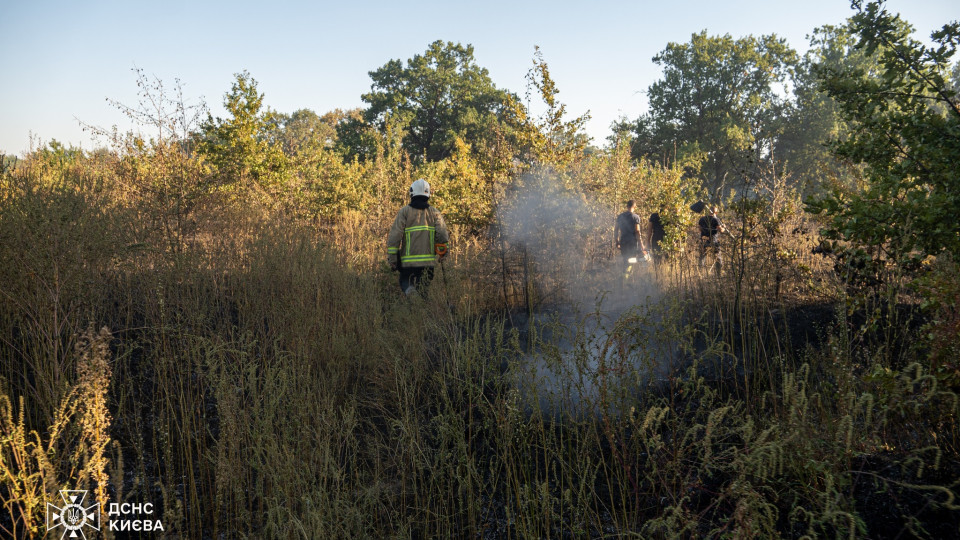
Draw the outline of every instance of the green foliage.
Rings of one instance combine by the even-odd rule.
[[[924,307],[931,316],[922,330],[929,350],[930,372],[947,388],[960,392],[960,314],[960,273],[955,262],[946,258],[940,258],[919,278],[919,288],[925,299]]]
[[[336,125],[337,140],[335,148],[344,161],[357,161],[362,162],[372,160],[376,158],[378,150],[382,148],[383,138],[374,126],[369,124],[361,117],[352,117]]]
[[[366,172],[370,169],[356,162],[345,163],[332,152],[324,150],[320,152],[306,165],[300,171],[300,186],[295,196],[303,199],[309,210],[310,216],[321,216],[327,218],[342,216],[351,212],[360,212],[375,204],[373,188],[378,187],[370,181]]]
[[[566,105],[557,100],[558,89],[550,74],[549,68],[539,48],[535,47],[533,65],[526,74],[528,111],[517,109],[516,114],[524,123],[520,139],[521,144],[529,153],[528,162],[533,163],[537,162],[562,167],[581,157],[589,141],[587,137],[582,131],[583,127],[590,118],[589,112],[570,120],[565,120]],[[545,110],[538,117],[530,118],[531,94],[535,94],[542,100]]]
[[[509,133],[515,124],[511,103],[516,100],[510,93],[496,88],[485,69],[475,63],[472,46],[436,41],[421,55],[416,55],[404,64],[399,60],[393,60],[369,74],[373,81],[370,92],[361,96],[369,106],[364,112],[364,121],[383,134],[395,129],[401,136],[403,147],[415,163],[440,160],[452,155],[456,148],[456,138],[460,137],[478,151],[496,144],[496,134]],[[344,127],[344,133],[355,133],[350,152],[370,158],[369,143],[365,143],[359,121]]]
[[[322,117],[308,109],[301,109],[289,114],[275,113],[270,115],[268,119],[269,138],[280,146],[287,157],[307,156],[321,149],[332,147],[336,141],[336,125],[349,114],[339,110],[326,114]]]
[[[217,188],[228,191],[240,189],[247,191],[259,192],[261,196],[273,194],[282,189],[286,176],[287,163],[280,145],[267,139],[267,132],[269,115],[261,110],[264,96],[257,92],[257,82],[246,72],[236,74],[230,93],[225,94],[224,105],[230,115],[227,119],[215,118],[210,115],[201,127],[201,136],[196,150],[213,168],[217,177]]]
[[[884,9],[882,4],[853,2],[858,12],[851,20],[851,27],[859,36],[858,46],[867,54],[879,54],[879,77],[867,77],[863,67],[825,67],[820,74],[825,91],[840,105],[843,116],[853,126],[849,137],[836,142],[835,149],[840,156],[866,165],[867,184],[862,192],[838,189],[821,199],[808,201],[810,211],[826,216],[828,224],[822,233],[837,251],[843,248],[836,241],[848,242],[851,252],[869,253],[868,257],[877,263],[892,262],[906,270],[915,269],[924,256],[950,253],[955,259],[960,253],[960,231],[956,217],[960,208],[960,181],[956,164],[960,159],[960,101],[949,85],[951,62],[960,38],[960,26],[955,22],[932,34],[936,46],[927,47],[909,37],[910,27]]]
[[[82,149],[71,145],[68,147],[54,139],[44,147],[36,151],[36,157],[50,164],[65,165],[75,163],[84,156]]]
[[[751,36],[735,40],[729,35],[714,37],[704,31],[693,35],[689,43],[671,43],[652,60],[663,67],[663,77],[649,87],[650,111],[634,124],[636,136],[636,155],[666,163],[674,161],[683,162],[689,157],[705,160],[703,171],[694,171],[712,192],[728,182],[735,182],[743,169],[767,156],[782,127],[784,99],[775,92],[775,84],[787,82],[797,61],[797,55],[782,39],[769,35],[758,38]]]
[[[841,67],[845,69],[860,68],[866,77],[876,77],[877,69],[876,55],[866,55],[862,49],[855,48],[856,38],[846,23],[841,26],[825,26],[815,29],[809,38],[811,47],[797,66],[792,106],[788,111],[788,116],[782,136],[776,141],[775,154],[784,165],[784,169],[805,194],[815,193],[837,184],[849,186],[854,184],[857,170],[837,158],[829,148],[829,143],[846,137],[849,130],[847,123],[841,116],[839,106],[822,88],[816,74],[824,70]]]
[[[344,159],[338,150],[342,142],[337,132],[345,125],[361,120],[361,110],[355,109],[350,111],[334,110],[321,116],[309,110],[303,109],[290,114],[271,114],[268,119],[267,140],[281,148],[285,157],[287,178],[283,196],[276,202],[285,212],[305,218],[321,218],[326,220],[364,211],[376,204],[376,192],[384,188],[370,175],[377,167],[376,159],[363,163],[355,159]]]
[[[474,157],[469,146],[461,139],[457,137],[455,153],[448,159],[426,165],[420,169],[426,179],[431,182],[435,195],[431,198],[431,204],[441,209],[448,224],[465,226],[468,231],[478,234],[485,230],[492,222],[500,186],[482,169],[478,159]]]

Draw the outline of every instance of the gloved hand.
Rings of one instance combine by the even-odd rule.
[[[396,261],[394,260],[390,260],[389,263],[389,265],[391,269],[391,271],[395,271],[394,272],[398,270],[398,266]]]

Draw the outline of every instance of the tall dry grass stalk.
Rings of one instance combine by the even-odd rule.
[[[112,376],[112,367],[109,361],[111,354],[109,348],[111,333],[105,326],[95,334],[91,326],[83,335],[77,345],[78,352],[76,397],[82,410],[79,420],[79,429],[82,435],[78,451],[84,452],[83,467],[78,476],[82,479],[89,479],[93,486],[96,499],[105,516],[108,504],[109,460],[106,453],[111,442],[110,431],[111,416],[108,406],[108,394]]]
[[[111,479],[107,471],[109,464],[106,452],[112,441],[109,433],[111,416],[107,406],[107,395],[111,381],[110,351],[108,346],[111,334],[105,327],[98,334],[89,328],[77,341],[77,382],[62,400],[55,414],[53,423],[42,434],[28,428],[25,421],[24,398],[20,396],[18,412],[14,415],[10,397],[0,393],[0,470],[3,480],[0,496],[10,519],[0,521],[0,527],[12,538],[41,537],[45,530],[45,503],[60,504],[59,489],[93,489],[96,501],[100,503],[101,512],[106,516],[109,501],[108,490]]]

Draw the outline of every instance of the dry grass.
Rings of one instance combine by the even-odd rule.
[[[24,397],[20,397],[16,415],[8,395],[0,395],[0,471],[3,481],[0,499],[10,518],[0,523],[0,529],[12,538],[41,537],[45,519],[45,503],[60,504],[59,489],[81,489],[92,490],[106,517],[110,479],[107,469],[109,462],[105,454],[111,443],[110,429],[111,417],[107,407],[107,396],[111,375],[109,343],[111,333],[105,328],[96,334],[90,327],[79,339],[76,351],[78,382],[61,400],[51,424],[42,435],[27,426]]]
[[[43,534],[42,505],[64,487],[89,486],[100,499],[156,504],[166,529],[184,537],[312,538],[381,537],[875,537],[901,532],[932,538],[957,529],[957,399],[915,351],[914,361],[898,366],[883,349],[890,340],[862,337],[856,311],[831,310],[817,338],[797,343],[796,322],[807,306],[843,301],[826,262],[808,256],[812,230],[799,213],[770,196],[767,209],[730,206],[726,218],[734,231],[720,275],[702,272],[690,247],[641,277],[656,294],[638,304],[592,311],[582,288],[616,294],[603,261],[610,247],[603,220],[577,225],[581,243],[547,232],[536,247],[454,231],[455,251],[425,299],[407,303],[380,259],[384,223],[348,215],[320,226],[272,211],[198,204],[191,212],[196,228],[172,250],[163,230],[130,226],[135,201],[115,196],[108,173],[90,186],[75,171],[6,173],[0,227],[4,239],[0,311],[2,498],[12,517],[0,522],[14,538]],[[562,255],[583,262],[558,270],[531,255],[568,245]],[[555,322],[521,324],[519,314],[559,312]],[[112,335],[85,333],[91,322],[113,329]],[[553,386],[531,384],[553,370]],[[582,315],[565,308],[573,301],[587,305]]]

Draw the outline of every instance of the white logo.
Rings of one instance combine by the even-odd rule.
[[[80,538],[87,540],[82,528],[87,527],[100,531],[100,502],[85,508],[82,504],[87,492],[86,490],[61,490],[60,494],[65,504],[61,509],[50,503],[47,503],[46,516],[46,524],[48,532],[63,525],[64,529],[60,540],[67,538]]]

